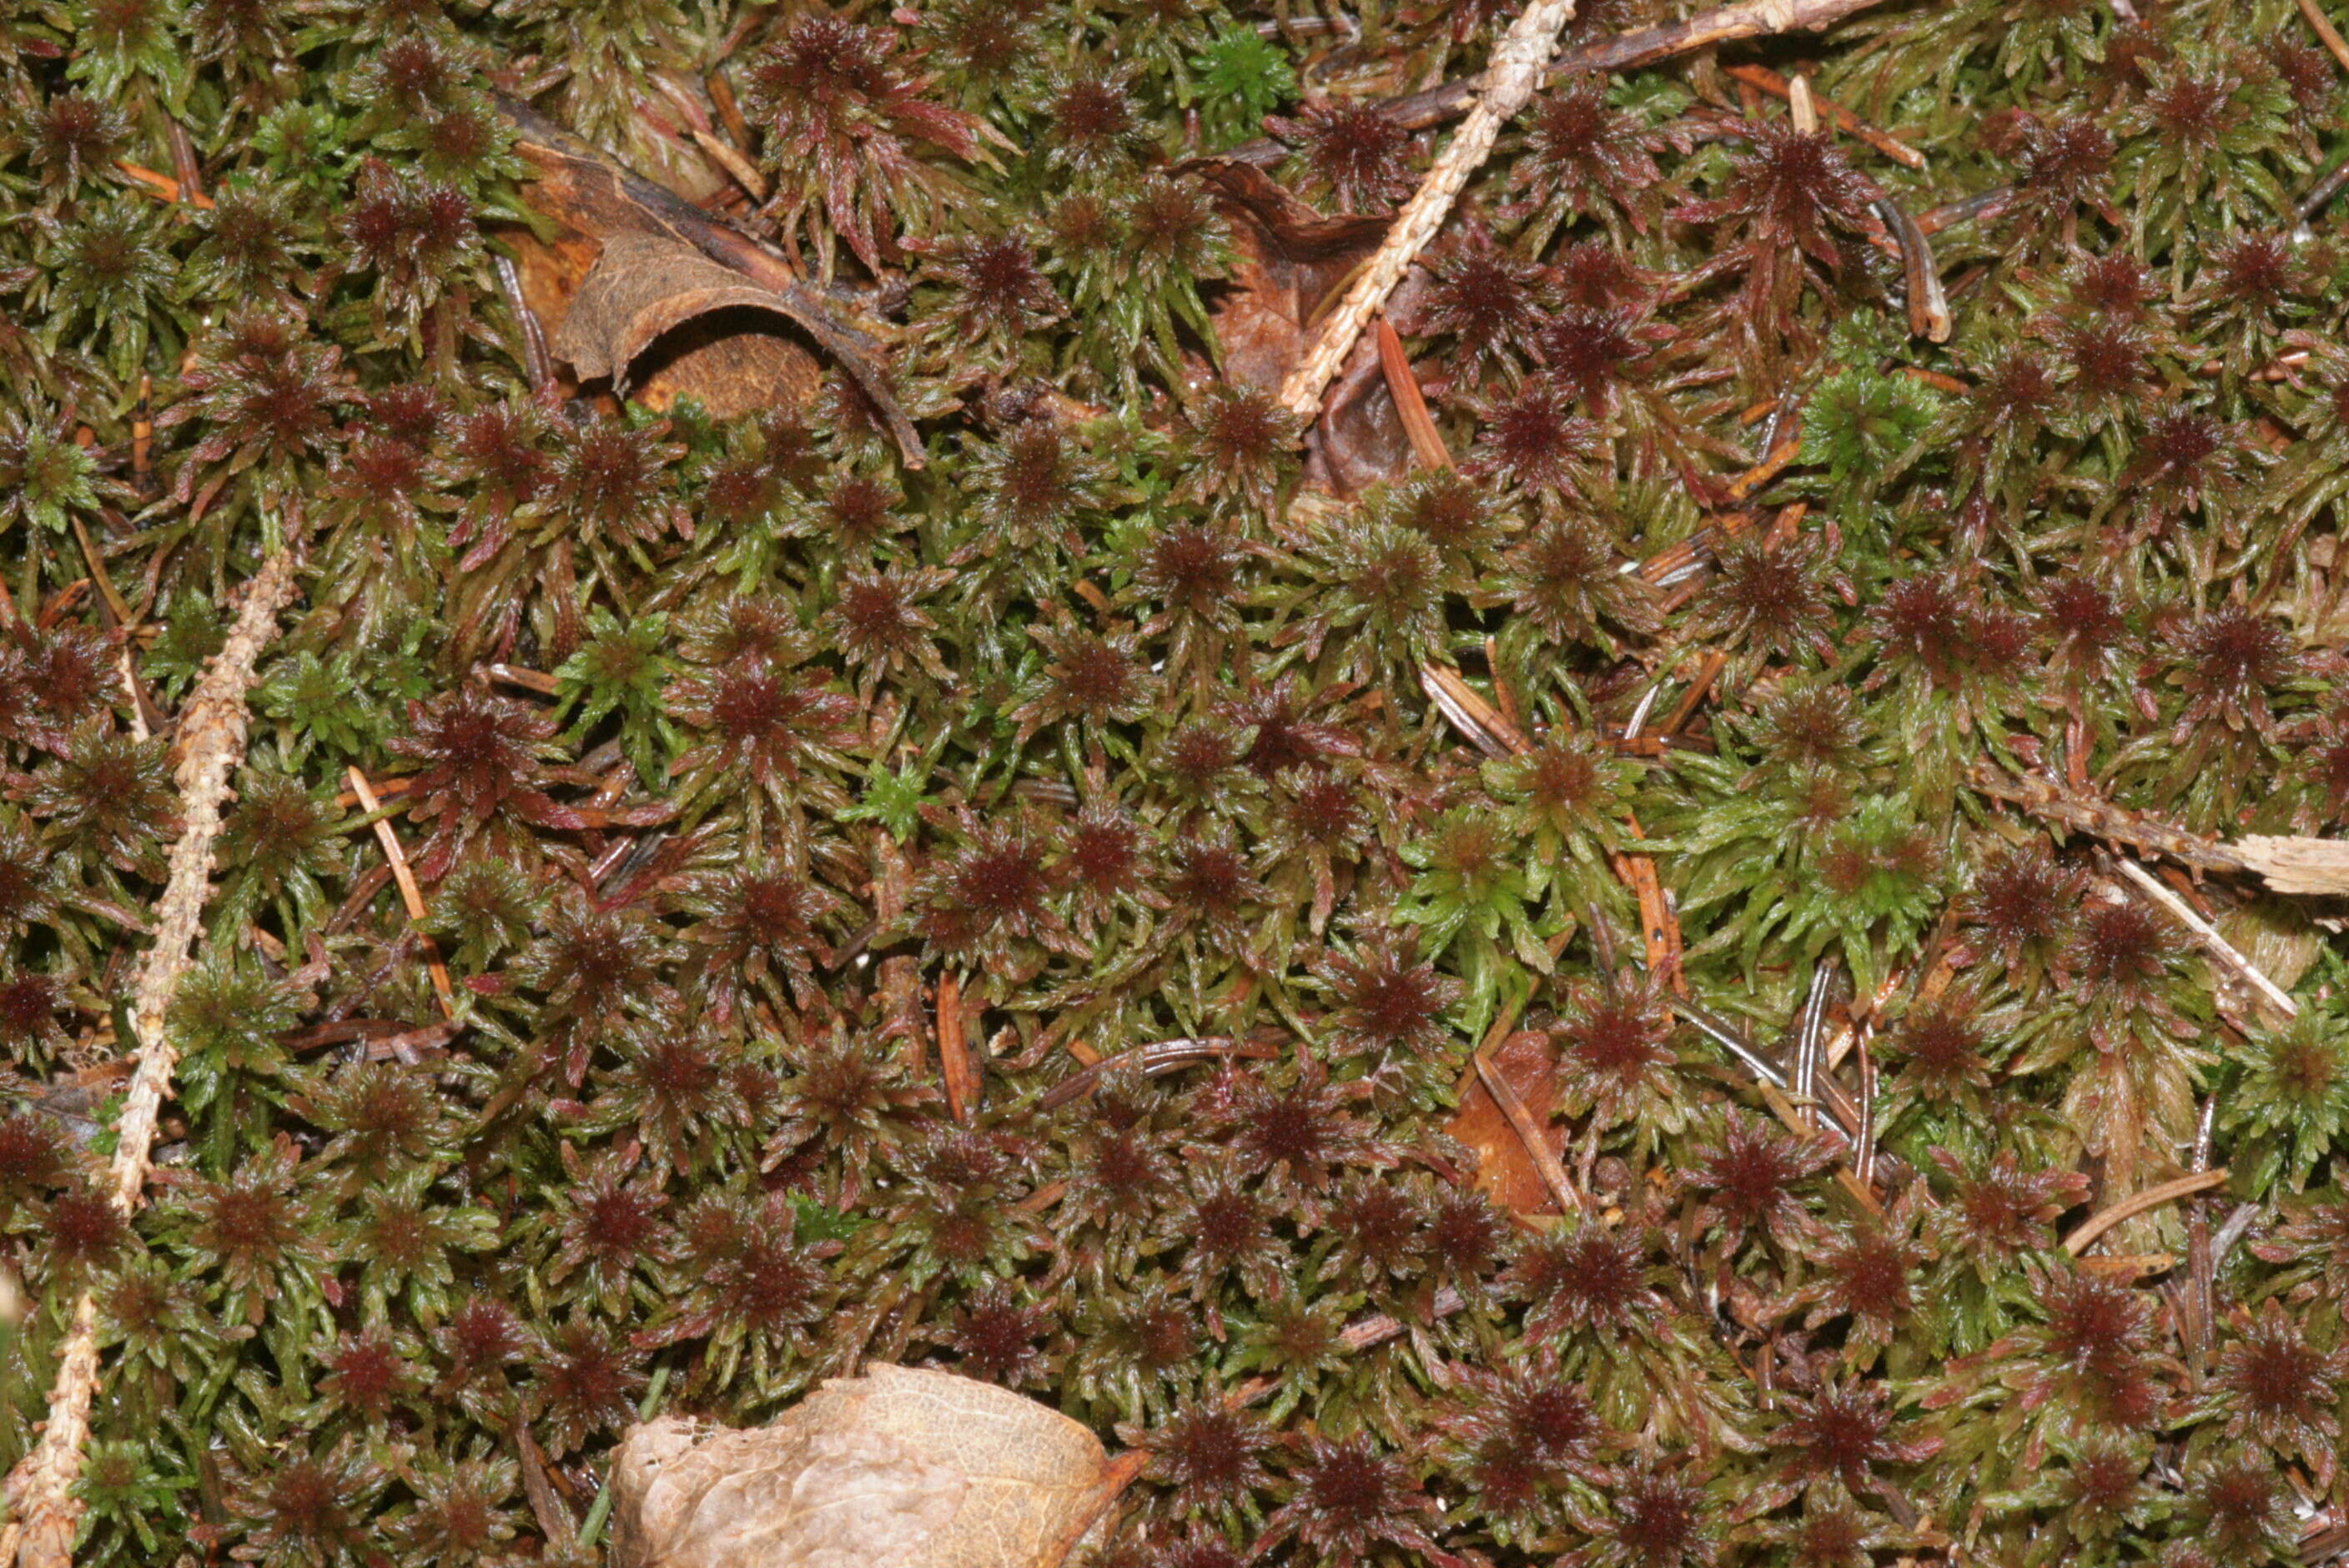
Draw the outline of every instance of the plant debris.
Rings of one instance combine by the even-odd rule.
[[[1046,1407],[973,1378],[875,1363],[861,1377],[829,1381],[773,1424],[754,1430],[722,1430],[671,1416],[628,1429],[613,1460],[613,1568],[697,1568],[936,1564],[942,1568],[1054,1568],[1106,1512],[1127,1473],[1112,1467],[1092,1433]]]
[[[699,0],[73,0],[0,19],[0,1284],[1,1568],[393,1568],[810,1559],[946,1563],[993,1491],[975,1561],[1133,1568],[1928,1568],[2322,1563],[2349,1552],[2349,137],[2338,9],[2327,0],[1784,0],[1269,6],[1216,0],[941,0],[897,8]]]

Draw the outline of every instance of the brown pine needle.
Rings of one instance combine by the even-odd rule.
[[[2298,1016],[2299,1005],[2261,969],[2172,891],[2132,859],[2119,858],[2116,864],[2133,884],[2189,931],[2213,960],[2256,993],[2273,1013],[2287,1020]]]
[[[1760,463],[1731,482],[1726,492],[1728,500],[1738,503],[1745,500],[1774,480],[1799,454],[1802,446],[1799,424],[1795,423],[1794,428],[1784,433]]]
[[[1480,695],[1454,668],[1432,663],[1421,666],[1421,686],[1452,726],[1486,755],[1497,758],[1525,755],[1533,749],[1530,740],[1501,711]]]
[[[422,929],[428,912],[422,893],[389,820],[379,820],[374,823],[375,833],[385,852],[409,916],[419,937],[439,1001],[445,1017],[454,1017],[456,1007],[452,984],[434,942]],[[380,802],[362,770],[354,764],[347,772],[359,804],[371,816],[381,810]]]
[[[1392,325],[1381,317],[1374,327],[1382,372],[1406,435],[1416,457],[1424,467],[1449,469],[1454,462],[1434,423],[1401,340]]]
[[[979,1073],[968,1042],[958,980],[949,972],[941,975],[936,989],[936,1033],[945,1091],[951,1118],[959,1124],[968,1125],[975,1115],[979,1089]]]
[[[1718,649],[1708,651],[1702,661],[1699,672],[1690,687],[1660,727],[1660,733],[1666,736],[1676,735],[1692,716],[1727,664],[1727,655]]]
[[[212,211],[216,204],[211,198],[200,192],[186,196],[180,182],[169,176],[129,161],[118,160],[116,164],[117,170],[148,193],[168,202],[176,204],[185,200],[200,210]]]
[[[2224,1166],[2213,1170],[2188,1174],[2141,1191],[2092,1216],[2062,1240],[2064,1250],[2075,1257],[2112,1228],[2138,1214],[2179,1198],[2222,1185],[2230,1174]]]

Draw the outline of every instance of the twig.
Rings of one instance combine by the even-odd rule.
[[[2131,858],[2117,858],[2120,870],[2147,897],[2150,898],[2191,932],[2211,957],[2253,990],[2287,1020],[2300,1013],[2296,1002],[2187,903]]]
[[[1816,112],[1822,115],[1841,130],[1907,167],[1918,170],[1926,170],[1929,162],[1923,153],[1863,121],[1848,108],[1811,93],[1811,102]],[[1724,67],[1725,75],[1792,102],[1794,84],[1776,72],[1757,65],[1734,65]]]
[[[421,942],[433,984],[444,1017],[454,1018],[456,1009],[453,986],[432,938],[422,930],[429,913],[419,888],[389,820],[378,818],[374,823],[374,831],[384,851],[410,920]],[[363,771],[353,764],[347,774],[363,809],[372,817],[381,810],[380,803]]]
[[[2178,1198],[2222,1185],[2230,1173],[2224,1166],[2213,1170],[2188,1174],[2141,1191],[2116,1203],[2086,1220],[2062,1240],[2064,1251],[2075,1256],[2114,1227],[2137,1214]]]
[[[2299,9],[2325,47],[2345,71],[2349,71],[2349,43],[2325,15],[2313,0],[2297,0]]]
[[[1333,315],[1323,324],[1311,348],[1283,386],[1280,401],[1307,421],[1318,418],[1324,389],[1350,353],[1359,335],[1416,257],[1440,229],[1462,189],[1490,153],[1503,126],[1523,108],[1541,84],[1563,28],[1573,18],[1576,0],[1532,0],[1492,53],[1491,63],[1476,89],[1475,107],[1388,232],[1385,238]],[[1787,0],[1768,0],[1774,10],[1785,11]]]
[[[278,614],[294,595],[294,563],[290,551],[280,548],[251,580],[231,633],[181,712],[176,780],[183,802],[181,831],[171,852],[165,890],[156,906],[157,940],[142,959],[129,1013],[136,1062],[122,1108],[109,1174],[109,1202],[127,1220],[139,1206],[150,1165],[156,1126],[177,1057],[163,1023],[198,937],[230,775],[244,752],[247,696],[260,653],[276,634]],[[68,1568],[84,1504],[73,1489],[80,1470],[98,1371],[95,1297],[87,1288],[80,1295],[63,1346],[40,1442],[9,1474],[5,1492],[20,1532],[13,1558],[18,1568]]]
[[[2232,872],[2259,868],[2278,891],[2305,891],[2284,886],[2276,881],[2276,872],[2257,867],[2237,846],[2223,845],[2147,816],[2121,808],[2086,790],[2074,791],[2039,776],[2013,778],[1981,760],[1969,769],[1968,783],[1980,792],[2017,806],[2031,815],[2105,841],[2125,844],[2143,854],[2167,857],[2196,872]],[[2242,844],[2296,843],[2303,841],[2268,841],[2250,837]]]
[[[2256,872],[2274,892],[2334,897],[2349,892],[2349,841],[2292,836],[2248,835],[2230,846],[2212,846],[2221,853],[2232,855],[2234,866]]]
[[[1873,7],[1882,0],[1746,0],[1671,24],[1621,33],[1561,55],[1549,73],[1553,80],[1584,73],[1619,72],[1649,65],[1718,44],[1801,30],[1819,31],[1848,16]],[[1474,103],[1477,86],[1471,80],[1456,80],[1381,104],[1381,114],[1410,129],[1424,129],[1457,118]]]
[[[1423,466],[1433,469],[1454,467],[1454,460],[1434,423],[1398,334],[1383,317],[1376,323],[1376,339],[1383,375],[1406,435],[1416,456]]]

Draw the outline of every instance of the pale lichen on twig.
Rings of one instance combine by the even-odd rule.
[[[109,1202],[127,1219],[139,1206],[149,1172],[156,1125],[178,1056],[164,1029],[165,1018],[197,941],[231,775],[244,753],[248,696],[259,655],[276,634],[278,614],[294,594],[294,561],[282,548],[269,556],[249,584],[234,626],[184,708],[179,726],[176,780],[182,802],[182,829],[171,851],[166,886],[155,910],[156,940],[140,963],[129,1015],[135,1063],[120,1116],[107,1190]],[[0,1563],[24,1568],[68,1568],[83,1505],[72,1489],[80,1470],[98,1374],[95,1297],[87,1288],[80,1294],[62,1347],[40,1440],[8,1476],[5,1491],[13,1520],[0,1541]]]
[[[1489,156],[1502,129],[1540,88],[1563,28],[1575,15],[1575,0],[1534,0],[1495,47],[1474,108],[1392,225],[1386,237],[1281,389],[1282,405],[1308,420],[1318,418],[1323,392],[1404,273],[1440,229],[1466,182]]]

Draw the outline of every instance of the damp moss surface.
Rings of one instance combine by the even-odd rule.
[[[1515,12],[1498,1],[936,0],[890,7],[650,0],[27,0],[0,21],[0,1241],[25,1302],[0,1369],[0,1465],[32,1449],[77,1301],[93,1301],[103,1370],[80,1477],[79,1563],[326,1568],[600,1561],[605,1466],[640,1411],[755,1423],[870,1359],[994,1380],[1148,1455],[1103,1563],[2082,1568],[2321,1563],[2349,1547],[2349,1048],[2334,900],[2273,893],[2225,859],[2243,834],[2333,835],[2349,811],[2341,536],[2349,473],[2344,59],[2321,0],[1984,0],[1846,5],[1831,27],[1693,48],[1671,0],[1585,0],[1548,85],[1506,129],[1312,427],[1283,408],[1279,380],[1451,133],[1425,89],[1473,78]],[[168,1016],[178,1066],[144,1204],[126,1219],[103,1196],[129,1063],[129,997],[183,815],[171,728],[265,555],[285,547],[299,585],[261,663],[196,960]],[[659,371],[616,315],[621,384],[582,379],[583,273],[615,233],[554,191],[548,137],[589,168],[632,170],[802,291],[782,318],[690,316],[740,354]]]

